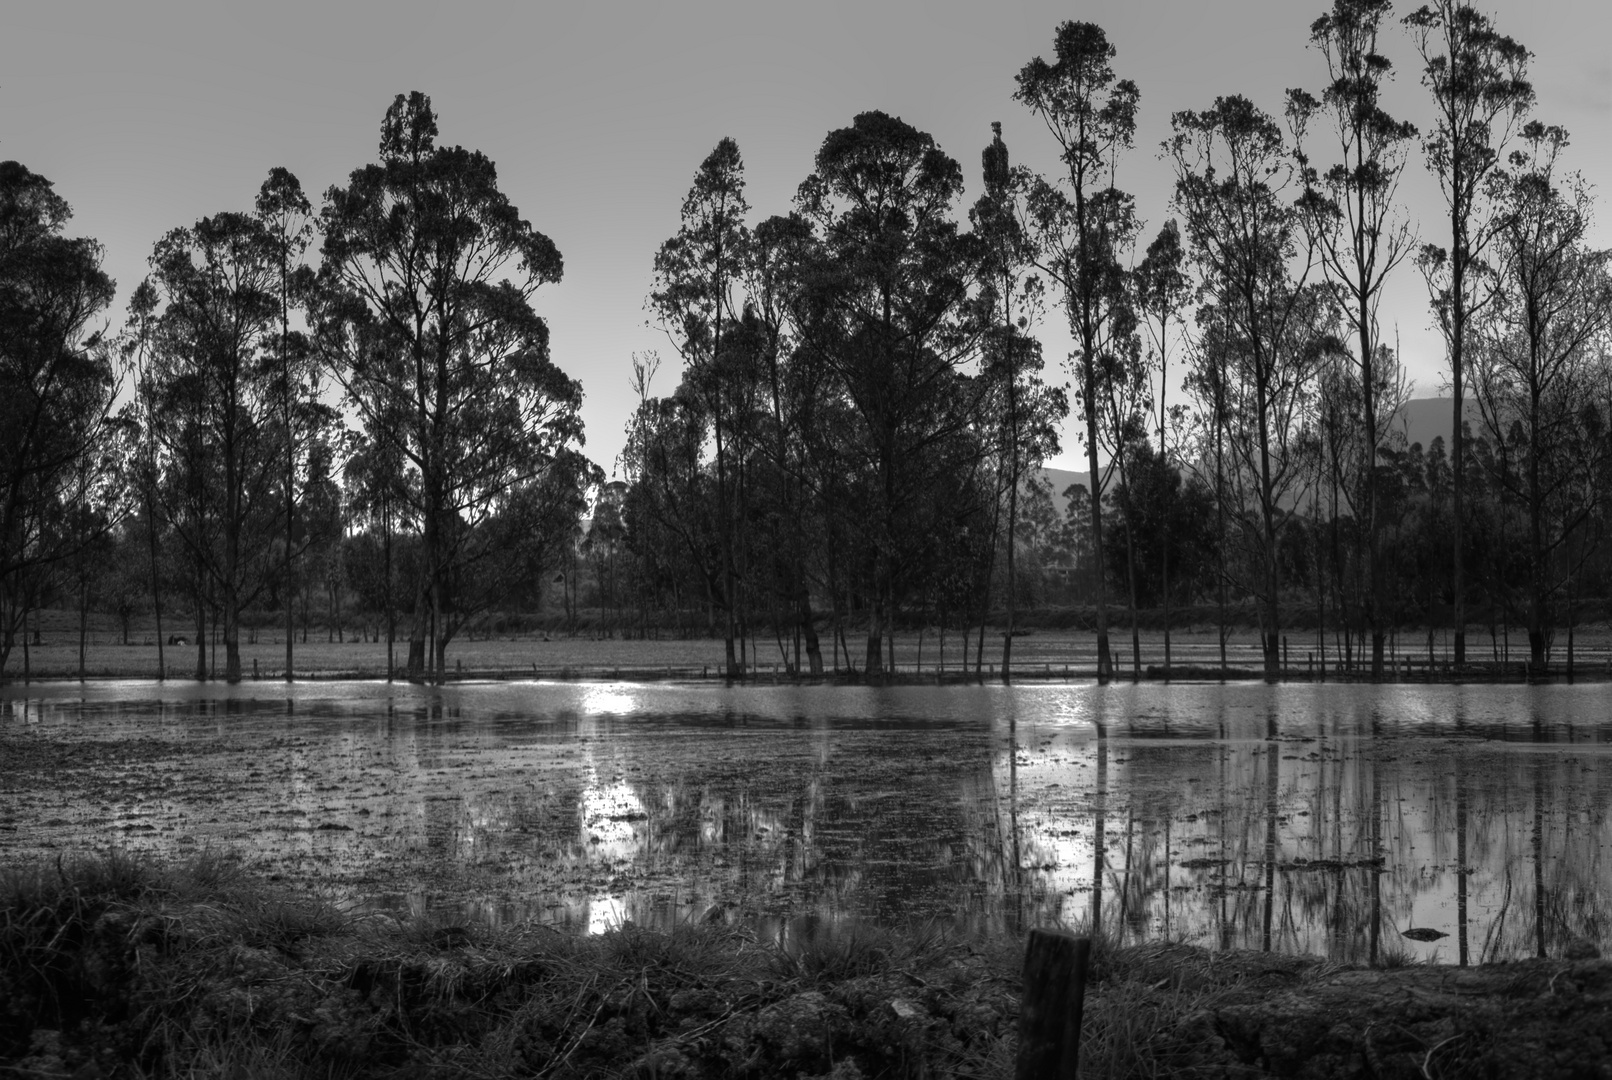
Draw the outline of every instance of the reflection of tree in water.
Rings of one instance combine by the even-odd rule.
[[[1551,732],[1538,731],[1530,748],[1480,740],[1458,729],[1411,732],[1392,711],[1361,696],[1315,694],[1308,710],[1294,710],[1290,687],[1281,708],[1230,717],[1223,731],[1202,731],[1194,741],[1164,739],[1158,717],[1116,720],[1104,737],[1096,729],[1063,735],[1057,744],[1021,756],[1017,770],[1024,792],[1025,851],[1055,851],[1054,868],[1029,871],[1051,893],[1091,890],[1090,914],[1111,934],[1127,940],[1164,936],[1226,947],[1303,951],[1361,963],[1399,953],[1461,962],[1559,954],[1600,940],[1607,925],[1607,803],[1612,800],[1612,774],[1599,745],[1580,756],[1550,744]],[[1110,824],[1107,844],[1073,847],[1060,839],[1102,813]],[[1599,725],[1555,724],[1555,738],[1604,740]],[[1416,927],[1449,935],[1444,943],[1407,941],[1401,934]],[[1078,776],[1090,801],[1083,810],[1061,785]],[[1105,750],[1117,771],[1105,776]]]
[[[1358,962],[1402,952],[1467,963],[1578,951],[1606,934],[1612,780],[1605,692],[1594,688],[1116,686],[1014,689],[969,703],[978,713],[942,724],[826,721],[812,714],[748,726],[743,716],[696,717],[656,731],[563,711],[543,720],[462,711],[450,695],[402,704],[268,700],[8,703],[5,722],[86,738],[205,740],[197,755],[166,760],[156,781],[138,766],[110,775],[93,811],[112,822],[151,826],[123,839],[142,850],[176,842],[168,820],[207,838],[240,836],[266,866],[362,896],[412,886],[437,905],[485,896],[485,918],[538,917],[592,927],[605,911],[642,921],[768,912],[784,918],[944,917],[996,928],[1099,922],[1109,934],[1132,941],[1165,936],[1212,945],[1310,952]],[[899,690],[890,700],[937,707],[960,698]],[[1450,935],[1426,944],[1400,937],[1413,927]],[[521,739],[498,737],[503,723],[520,724]]]

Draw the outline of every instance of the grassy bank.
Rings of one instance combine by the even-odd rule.
[[[707,638],[627,639],[585,636],[568,637],[540,634],[460,639],[451,644],[447,656],[449,678],[720,678],[724,663],[724,642]],[[1431,674],[1425,639],[1399,638],[1389,656],[1392,679],[1521,679],[1527,644],[1515,633],[1508,649],[1486,640],[1471,649],[1469,666],[1456,673],[1447,668],[1447,642],[1437,642]],[[1095,675],[1094,636],[1082,631],[1039,629],[1014,637],[1013,670],[1017,679],[1089,679]],[[388,670],[386,643],[353,639],[343,642],[311,641],[294,646],[294,673],[297,678],[385,678]],[[937,631],[895,634],[895,663],[901,679],[963,679],[963,638],[948,631],[943,648]],[[117,633],[91,633],[85,650],[84,671],[89,678],[154,678],[159,670],[155,638],[135,635],[126,646]],[[76,678],[80,666],[76,632],[46,633],[27,653],[15,648],[2,674],[5,680],[54,679]],[[1201,625],[1172,632],[1173,677],[1217,679],[1221,675],[1218,631]],[[270,682],[284,677],[285,652],[282,640],[267,634],[241,645],[244,678]],[[1605,678],[1612,669],[1612,635],[1600,628],[1577,636],[1575,672],[1580,678]],[[1257,678],[1262,665],[1257,631],[1243,627],[1227,640],[1227,658],[1231,678]],[[762,680],[787,678],[794,650],[780,651],[777,642],[762,639],[750,657],[752,675]],[[1296,633],[1288,637],[1287,673],[1293,679],[1321,676],[1317,642]],[[169,679],[193,680],[197,661],[195,646],[165,648],[162,662]],[[970,679],[977,660],[985,666],[987,679],[999,677],[1003,640],[991,632],[982,655],[971,637],[967,660]],[[1163,634],[1149,630],[1140,636],[1144,677],[1163,678]],[[1112,640],[1119,678],[1128,677],[1133,667],[1129,634],[1116,631]],[[1326,677],[1340,678],[1334,641],[1326,655]],[[858,668],[863,664],[865,641],[852,638],[850,659]],[[1565,646],[1559,641],[1551,662],[1555,674],[1565,671]],[[224,653],[209,648],[208,670],[221,675]],[[398,666],[406,660],[407,642],[401,642],[394,653]],[[825,637],[824,666],[834,670]]]
[[[584,938],[533,925],[505,930],[344,914],[313,898],[279,893],[244,875],[231,859],[205,855],[183,865],[163,866],[116,856],[12,869],[0,881],[0,1075],[55,1077],[818,1077],[1009,1077],[1013,1072],[1021,944],[1017,939],[960,940],[920,929],[901,932],[861,927],[792,941],[760,941],[740,927],[706,923],[663,934],[632,927]],[[1612,966],[1600,961],[1534,962],[1489,969],[1346,969],[1311,959],[1157,945],[1115,950],[1098,943],[1086,1013],[1081,1073],[1091,1077],[1601,1075],[1612,1008]]]

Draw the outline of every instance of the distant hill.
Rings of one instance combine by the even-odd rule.
[[[1406,402],[1384,430],[1403,434],[1406,447],[1420,442],[1425,451],[1436,437],[1444,440],[1447,454],[1453,431],[1453,401],[1450,397],[1412,399]],[[1090,490],[1089,472],[1054,469],[1042,469],[1042,475],[1051,482],[1053,500],[1059,514],[1066,513],[1065,491],[1070,485],[1079,484]],[[1476,403],[1470,399],[1465,402],[1465,412],[1474,430],[1480,426],[1481,418]]]

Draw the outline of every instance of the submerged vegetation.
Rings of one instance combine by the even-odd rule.
[[[1021,942],[1015,937],[965,941],[925,928],[898,930],[855,926],[765,942],[740,925],[697,923],[658,933],[629,924],[598,936],[574,936],[531,923],[504,930],[342,911],[317,898],[276,892],[216,853],[168,866],[114,854],[10,869],[0,881],[0,1073],[25,1076],[134,1077],[605,1077],[1007,1077],[1014,1070]],[[1494,1077],[1536,1076],[1542,1060],[1554,1061],[1557,1075],[1588,1075],[1605,1048],[1603,1016],[1612,998],[1612,966],[1599,961],[1535,962],[1459,972],[1422,965],[1375,970],[1339,967],[1316,959],[1205,950],[1165,943],[1118,950],[1096,941],[1083,1036],[1083,1075],[1098,1077],[1292,1075],[1463,1076],[1480,1065]]]

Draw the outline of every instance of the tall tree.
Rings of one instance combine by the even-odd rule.
[[[1053,63],[1035,57],[1018,73],[1015,97],[1042,119],[1057,143],[1066,172],[1055,186],[1042,184],[1033,198],[1044,268],[1060,284],[1070,327],[1077,344],[1077,396],[1085,423],[1088,464],[1094,486],[1090,503],[1094,559],[1102,567],[1104,541],[1099,463],[1099,374],[1104,355],[1112,351],[1115,310],[1126,305],[1118,251],[1127,238],[1116,225],[1128,201],[1114,186],[1118,151],[1132,146],[1139,94],[1134,81],[1118,78],[1111,64],[1117,52],[1099,25],[1067,20],[1056,28]],[[1096,581],[1098,679],[1105,682],[1112,676],[1106,591],[1100,571]]]
[[[978,452],[970,441],[978,410],[980,390],[959,370],[977,355],[978,331],[971,312],[971,284],[978,265],[978,244],[958,231],[952,209],[962,190],[962,169],[927,134],[883,112],[866,112],[826,137],[797,196],[799,211],[815,230],[816,245],[799,267],[799,284],[792,304],[801,341],[801,359],[838,401],[836,445],[846,484],[834,510],[841,523],[860,543],[852,556],[866,568],[864,593],[870,609],[866,672],[874,676],[886,670],[884,639],[904,598],[918,587],[927,571],[917,555],[937,532],[951,527],[966,508],[951,497],[959,459]]]
[[[222,608],[226,679],[234,683],[242,677],[239,636],[241,612],[268,586],[272,566],[274,502],[281,439],[272,361],[266,362],[278,319],[274,288],[277,272],[272,242],[261,221],[249,214],[225,211],[169,233],[153,249],[151,280],[160,306],[142,397],[153,405],[147,418],[172,477],[159,508],[192,557],[200,597],[203,580]],[[198,652],[198,673],[206,666]]]
[[[1301,204],[1328,282],[1350,325],[1357,352],[1362,411],[1358,485],[1348,492],[1361,528],[1367,573],[1365,612],[1372,636],[1372,678],[1382,677],[1386,633],[1380,547],[1378,461],[1382,443],[1382,406],[1396,407],[1389,394],[1398,381],[1376,364],[1382,347],[1377,313],[1388,276],[1409,252],[1413,241],[1408,222],[1397,210],[1397,191],[1415,126],[1394,119],[1382,107],[1382,91],[1392,72],[1391,62],[1377,49],[1380,26],[1391,10],[1391,0],[1334,0],[1332,8],[1311,25],[1311,43],[1325,58],[1328,82],[1319,99],[1301,90],[1288,91],[1288,118],[1294,129],[1305,186]],[[1313,160],[1305,145],[1311,122],[1324,114],[1334,139],[1331,164]]]
[[[1018,588],[1017,568],[1019,497],[1027,473],[1058,452],[1056,429],[1069,412],[1062,391],[1045,386],[1039,375],[1043,365],[1039,343],[1028,332],[1040,310],[1043,289],[1040,278],[1033,273],[1036,253],[1024,219],[1024,202],[1035,178],[1026,169],[1013,170],[999,123],[992,123],[993,138],[981,155],[985,191],[969,213],[975,233],[983,242],[984,263],[979,301],[986,330],[983,342],[983,373],[1004,407],[997,410],[999,437],[994,440],[1003,465],[997,470],[1008,499],[1006,549],[1007,570],[1006,619],[1003,636],[1002,680],[1010,681]]]
[[[72,211],[48,181],[15,161],[0,162],[0,621],[0,673],[25,620],[39,574],[73,556],[85,540],[80,530],[64,527],[86,465],[99,477],[117,461],[108,451],[119,381],[100,335],[89,327],[113,299],[115,284],[101,269],[103,250],[95,240],[61,235]]]
[[[1418,258],[1447,349],[1453,398],[1452,465],[1452,591],[1455,664],[1465,664],[1466,584],[1465,550],[1466,450],[1466,354],[1471,325],[1485,304],[1486,252],[1496,223],[1487,203],[1487,180],[1499,163],[1514,128],[1534,102],[1534,90],[1526,77],[1529,53],[1522,45],[1495,30],[1492,20],[1465,0],[1436,0],[1407,16],[1423,65],[1422,82],[1433,97],[1437,117],[1422,142],[1427,163],[1439,183],[1448,213],[1450,245],[1425,244]]]
[[[391,444],[418,477],[413,513],[422,530],[423,566],[417,582],[408,664],[410,678],[445,677],[445,649],[465,617],[449,591],[455,570],[499,542],[499,532],[482,528],[517,490],[543,476],[564,452],[582,443],[581,387],[550,362],[547,324],[531,307],[536,290],[562,276],[561,256],[549,238],[534,230],[499,189],[494,163],[480,152],[437,145],[438,125],[428,97],[418,91],[396,97],[381,124],[380,161],[353,171],[345,188],[330,188],[322,211],[324,302],[321,336],[339,360],[338,375],[371,439]]]
[[[1326,330],[1331,303],[1304,284],[1312,265],[1294,199],[1302,182],[1279,124],[1244,97],[1221,97],[1209,110],[1178,112],[1172,119],[1173,135],[1164,147],[1176,170],[1175,202],[1182,212],[1204,291],[1225,323],[1219,361],[1232,366],[1214,381],[1216,422],[1234,419],[1238,425],[1229,442],[1253,489],[1249,532],[1256,542],[1265,675],[1273,682],[1280,674],[1280,533],[1285,522],[1284,495],[1299,473],[1300,459],[1291,449],[1299,431],[1317,357],[1318,333]]]
[[[1570,536],[1596,512],[1595,481],[1612,458],[1607,410],[1612,401],[1612,366],[1607,359],[1612,320],[1612,253],[1590,249],[1585,243],[1592,218],[1588,188],[1578,176],[1557,180],[1557,157],[1567,141],[1564,130],[1534,122],[1523,128],[1529,149],[1512,154],[1514,168],[1499,177],[1500,226],[1495,242],[1498,295],[1482,323],[1474,375],[1485,428],[1503,457],[1496,479],[1525,510],[1527,534],[1527,628],[1531,664],[1545,663],[1556,595],[1574,569],[1557,561]]]
[[[275,167],[261,186],[254,206],[271,245],[277,276],[273,291],[278,302],[278,329],[275,345],[285,467],[282,480],[285,514],[283,574],[289,583],[296,551],[295,522],[297,448],[299,444],[298,422],[303,402],[316,402],[317,377],[311,368],[314,355],[304,334],[291,331],[291,311],[311,290],[314,272],[302,262],[313,233],[312,211],[296,177],[283,167]],[[285,606],[285,680],[292,681],[294,668],[293,607],[288,601]]]
[[[749,209],[744,197],[743,163],[735,140],[725,137],[705,158],[684,201],[679,232],[662,245],[655,259],[655,284],[649,302],[686,364],[688,386],[701,398],[712,423],[716,454],[717,502],[727,672],[731,678],[744,675],[736,647],[735,521],[730,480],[733,434],[729,355],[724,353],[723,330],[734,318],[733,292],[743,270],[749,236],[743,220]]]
[[[1149,367],[1157,372],[1158,391],[1154,401],[1155,431],[1159,459],[1167,469],[1173,468],[1172,430],[1178,415],[1168,407],[1169,333],[1172,322],[1180,322],[1180,310],[1190,291],[1190,282],[1184,268],[1185,256],[1178,223],[1171,218],[1151,243],[1132,277],[1140,320],[1147,330],[1154,355]],[[1167,514],[1159,523],[1165,531],[1159,546],[1161,586],[1159,593],[1163,608],[1165,669],[1172,664],[1170,600],[1170,518]]]

